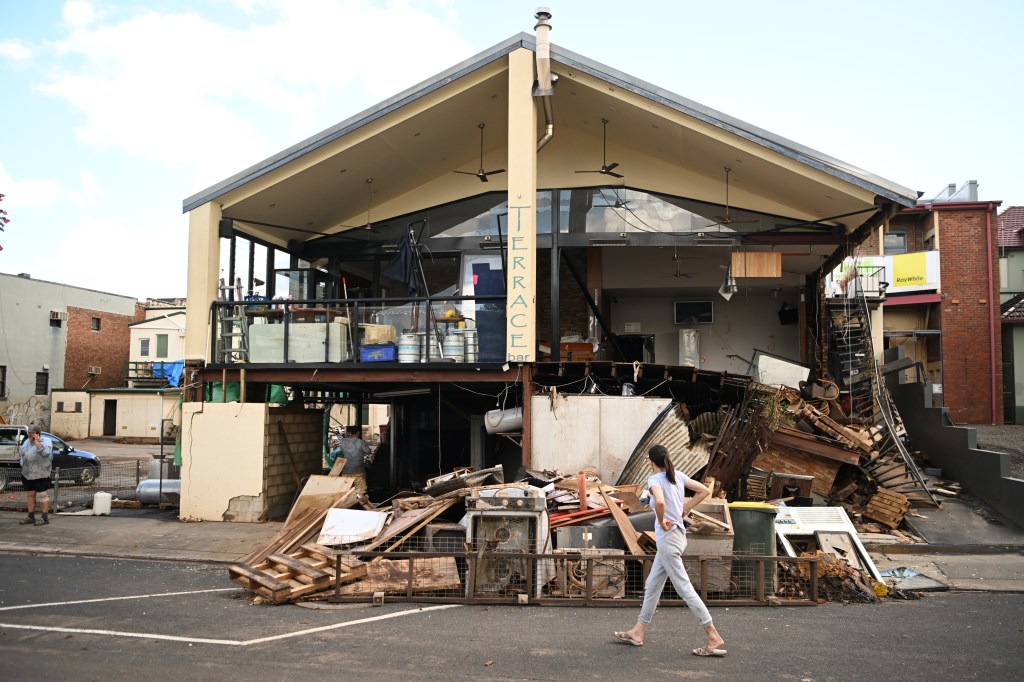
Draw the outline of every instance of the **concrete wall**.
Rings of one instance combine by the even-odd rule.
[[[182,495],[179,515],[184,520],[256,522],[285,515],[290,508],[303,478],[322,471],[322,415],[321,411],[273,407],[260,403],[186,403],[183,408],[182,469]]]
[[[659,398],[605,396],[569,396],[559,395],[552,399],[547,396],[532,397],[532,468],[540,470],[557,470],[567,474],[574,474],[583,469],[595,469],[602,480],[613,484],[618,478],[634,448],[655,419],[670,401]]]
[[[180,516],[182,520],[224,521],[231,501],[248,501],[262,505],[264,482],[265,427],[269,407],[261,403],[184,403],[183,408],[183,423]]]
[[[945,409],[930,407],[926,401],[925,385],[917,383],[889,386],[914,448],[925,453],[929,464],[944,469],[944,475],[958,482],[966,489],[1024,529],[1024,480],[1009,477],[1009,455],[977,449],[977,430],[968,426],[950,426]]]

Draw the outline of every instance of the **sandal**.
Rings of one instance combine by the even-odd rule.
[[[617,639],[625,643],[630,644],[637,647],[643,646],[643,641],[637,641],[630,636],[627,631],[617,631],[613,633]]]
[[[706,646],[701,647],[693,650],[692,654],[703,657],[725,657],[727,654],[727,650],[723,649],[713,649]]]

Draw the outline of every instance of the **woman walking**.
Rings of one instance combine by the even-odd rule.
[[[682,556],[686,543],[683,519],[691,509],[707,498],[711,491],[701,483],[676,472],[665,446],[654,445],[648,454],[654,474],[649,477],[648,484],[653,499],[656,518],[656,555],[645,586],[643,604],[636,624],[630,630],[613,633],[618,640],[636,646],[643,646],[646,630],[652,619],[667,579],[671,579],[674,589],[697,618],[707,637],[706,643],[692,652],[699,656],[725,656],[724,641],[714,625],[710,613],[692,585],[684,567]],[[693,497],[686,499],[684,489],[689,489],[695,493]]]

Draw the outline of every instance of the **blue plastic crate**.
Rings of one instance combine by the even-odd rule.
[[[360,360],[363,362],[392,362],[397,360],[397,346],[393,344],[375,344],[361,346],[360,351]]]

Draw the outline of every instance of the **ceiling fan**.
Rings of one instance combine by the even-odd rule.
[[[599,173],[618,178],[623,178],[624,176],[613,171],[620,164],[616,163],[608,164],[606,159],[607,139],[607,129],[608,119],[602,118],[603,130],[603,154],[602,158],[603,164],[599,170],[577,170],[576,173]]]
[[[713,217],[719,221],[707,227],[723,226],[727,226],[731,224],[754,223],[761,222],[756,218],[752,219],[738,220],[734,219],[731,214],[729,198],[730,178],[731,168],[724,166],[725,176],[725,212],[724,216],[717,215]]]
[[[496,174],[504,173],[506,169],[500,169],[488,171],[484,170],[483,162],[484,150],[483,143],[484,145],[483,136],[485,123],[479,123],[480,135],[480,163],[478,172],[454,170],[455,173],[471,175],[475,176],[482,182],[488,182],[488,176]]]
[[[674,273],[669,275],[661,275],[661,277],[687,278],[691,278],[692,274],[680,272],[681,261],[686,259],[699,260],[699,257],[683,257],[678,255],[678,247],[674,247],[672,259],[675,267]]]

